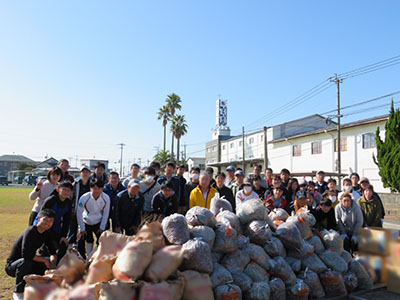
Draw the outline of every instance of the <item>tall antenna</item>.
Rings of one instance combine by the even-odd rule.
[[[123,143],[120,143],[116,145],[119,145],[121,150],[120,163],[120,174],[121,178],[123,176],[122,171],[122,166],[123,166],[122,162],[123,154],[123,150],[124,146],[127,146]]]

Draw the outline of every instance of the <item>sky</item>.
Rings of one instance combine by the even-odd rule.
[[[76,158],[110,159],[110,167],[119,169],[120,143],[125,143],[123,163],[127,165],[140,160],[144,166],[163,145],[163,130],[161,121],[157,120],[157,111],[163,105],[168,94],[175,93],[182,98],[182,110],[178,112],[185,115],[189,132],[182,138],[181,144],[187,144],[187,156],[201,156],[215,126],[215,103],[218,97],[228,100],[228,124],[234,135],[240,134],[242,125],[248,131],[328,111],[336,108],[336,89],[334,85],[303,103],[294,103],[282,112],[276,113],[277,109],[336,73],[342,73],[392,57],[400,55],[399,21],[400,1],[390,1],[174,1],[0,1],[0,154],[21,154],[38,161],[47,156],[70,158],[74,167]],[[341,85],[341,104],[345,106],[400,90],[399,79],[400,69],[399,65],[345,80]],[[346,122],[387,113],[389,107],[371,108],[375,105],[389,104],[389,97],[367,106],[360,106],[365,112],[347,116],[341,121]],[[166,148],[170,148],[171,135],[168,131]]]

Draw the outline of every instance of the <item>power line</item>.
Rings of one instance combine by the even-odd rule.
[[[388,104],[384,104],[371,107],[367,107],[367,108],[353,111],[347,112],[349,113],[342,115],[344,116],[348,116],[360,113],[365,112],[372,109],[381,108],[386,107],[391,105],[391,103],[386,103]],[[400,101],[396,101],[396,102],[393,103],[395,104],[399,104],[400,102]]]

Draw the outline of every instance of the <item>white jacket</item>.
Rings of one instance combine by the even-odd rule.
[[[110,199],[108,195],[103,192],[97,200],[93,198],[92,194],[93,193],[89,192],[84,194],[80,197],[78,206],[77,211],[77,217],[79,233],[85,230],[85,224],[90,225],[95,225],[100,223],[100,229],[105,230],[107,222],[109,216],[110,204]]]

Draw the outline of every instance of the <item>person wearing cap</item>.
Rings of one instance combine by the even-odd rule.
[[[234,174],[235,176],[235,181],[231,186],[232,191],[235,198],[236,200],[236,195],[243,187],[244,176],[244,172],[241,170],[236,170]]]
[[[86,253],[83,257],[89,256],[92,251],[94,241],[93,234],[96,236],[98,245],[100,235],[105,231],[110,212],[110,198],[107,194],[103,192],[104,184],[101,180],[95,179],[90,180],[90,191],[80,197],[76,213],[77,214],[78,230],[77,240],[79,249],[84,249],[86,244]]]
[[[243,180],[242,189],[238,191],[235,198],[236,200],[236,208],[237,208],[242,204],[247,201],[253,199],[259,199],[259,198],[258,194],[253,191],[253,187],[251,182],[247,179]]]
[[[270,210],[272,210],[275,208],[279,208],[286,209],[287,204],[287,200],[284,194],[284,190],[283,186],[279,185],[276,185],[273,189],[271,194],[267,195],[264,201],[264,205]]]
[[[194,188],[195,188],[199,185],[200,173],[200,168],[198,167],[193,167],[190,171],[190,180],[185,186],[184,191],[185,207],[185,211],[182,211],[182,213],[185,213],[187,209],[188,211],[189,206],[189,202],[190,194]]]
[[[266,191],[266,188],[262,186],[262,180],[260,176],[256,175],[257,176],[253,176],[252,181],[251,180],[253,187],[253,191],[259,195],[260,200],[264,200],[265,195]]]
[[[362,177],[360,181],[360,196],[363,196],[363,192],[366,187],[370,186],[370,182],[368,178],[366,177]],[[383,203],[379,195],[375,192],[373,192],[373,197],[377,199],[378,199],[382,208],[382,212],[381,215],[383,221],[385,215],[385,211],[384,208]]]
[[[114,231],[118,233],[122,232],[128,235],[134,235],[137,231],[141,221],[143,210],[144,203],[144,199],[143,195],[139,192],[140,188],[140,184],[138,179],[131,179],[128,184],[128,188],[118,194],[116,200],[114,217],[115,223],[115,227]]]
[[[325,173],[323,170],[319,170],[318,172],[317,170],[316,177],[317,181],[315,183],[316,190],[322,195],[326,190],[328,190],[327,182],[323,179],[325,179]]]
[[[114,214],[115,203],[117,194],[126,189],[124,185],[121,183],[120,178],[118,173],[114,171],[113,171],[109,173],[108,183],[104,186],[104,193],[106,193],[110,198],[110,210],[109,217],[107,223],[106,229],[110,229],[110,220],[113,218]]]
[[[353,202],[351,195],[347,193],[345,193],[341,196],[340,201],[341,203],[335,207],[335,216],[338,226],[338,231],[341,236],[343,240],[343,245],[345,250],[349,252],[357,251],[358,245],[358,230],[362,227],[363,223],[363,216],[362,212],[360,208],[354,200]]]
[[[211,200],[215,195],[216,192],[217,194],[217,190],[213,187],[210,184],[211,179],[209,174],[206,172],[202,174],[201,173],[199,181],[199,185],[191,191],[189,199],[189,208],[191,208],[195,206],[198,206],[203,207],[209,209]]]
[[[321,202],[318,208],[314,209],[312,212],[315,218],[316,222],[317,223],[313,226],[320,231],[325,230],[323,229],[329,230],[334,229],[332,230],[337,230],[337,225],[336,221],[334,208],[332,207],[332,203],[330,199],[324,198]],[[312,195],[314,194],[311,192],[307,192],[307,196]]]
[[[226,169],[226,177],[225,184],[227,187],[231,187],[233,183],[234,185],[235,179],[235,175],[234,175],[236,170],[234,166],[233,165],[229,165]]]
[[[77,209],[79,200],[82,196],[90,191],[90,184],[89,180],[91,173],[90,169],[86,166],[82,166],[79,174],[81,178],[73,183],[73,188],[71,196],[72,214],[69,231],[67,237],[69,244],[76,246],[78,229],[77,216]],[[78,249],[79,253],[84,254],[85,249],[82,247],[82,243]]]
[[[297,214],[298,210],[305,207],[310,211],[314,210],[312,208],[312,207],[307,204],[307,196],[305,191],[299,190],[296,194],[296,200],[289,205],[289,210],[291,214],[293,213]]]
[[[368,185],[363,188],[363,193],[362,197],[357,200],[357,203],[361,210],[362,211],[364,220],[363,225],[365,227],[382,227],[382,220],[383,218],[382,213],[383,209],[381,203],[375,195],[374,190],[372,185]]]
[[[235,212],[236,210],[236,206],[235,199],[233,195],[233,193],[231,189],[225,185],[226,175],[222,172],[215,175],[217,176],[215,177],[216,181],[215,185],[212,187],[216,188],[218,193],[219,193],[220,197],[223,197],[230,202],[232,207],[232,211]]]

